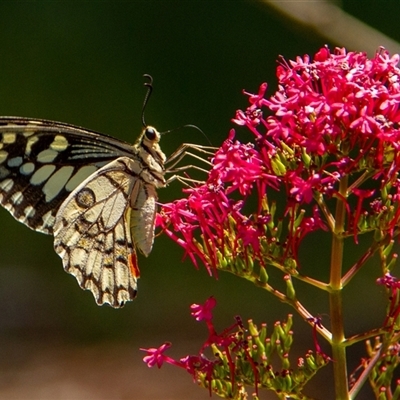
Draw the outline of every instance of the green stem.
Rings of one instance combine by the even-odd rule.
[[[271,293],[276,297],[282,302],[288,304],[293,307],[304,320],[314,328],[315,325],[313,321],[315,320],[314,316],[296,299],[292,299],[288,298],[285,294],[275,289],[267,283],[263,283],[259,281],[257,276],[248,276],[244,278],[252,282],[257,286],[266,290]],[[317,326],[316,328],[319,334],[326,340],[330,343],[332,342],[332,335],[330,331],[326,328],[322,326]]]
[[[342,236],[344,229],[345,219],[346,213],[344,201],[338,198],[335,216],[335,224],[333,233],[332,246],[330,276],[330,283],[331,291],[329,295],[330,301],[331,332],[332,334],[332,349],[334,376],[336,399],[341,400],[350,400],[348,389],[345,339],[343,319],[342,296],[342,269],[344,240]],[[347,198],[348,179],[346,175],[340,182],[339,189],[342,198]]]
[[[378,243],[375,243],[375,245],[371,246],[363,256],[352,266],[344,276],[342,280],[342,286],[345,287],[356,274],[365,264],[374,254],[378,247]]]
[[[288,269],[284,266],[276,262],[271,262],[271,266],[272,265],[281,271],[286,274],[289,274],[294,278],[307,283],[317,288],[325,291],[329,291],[331,289],[330,288],[329,284],[320,281],[302,274],[297,271],[299,270],[288,271]]]
[[[368,376],[378,361],[382,353],[382,347],[370,360],[368,365],[364,370],[352,388],[350,392],[350,397],[351,399],[355,399],[360,390],[368,378]]]
[[[347,347],[354,345],[356,343],[363,342],[371,338],[383,335],[383,334],[387,333],[388,328],[382,327],[378,328],[376,328],[367,332],[364,332],[360,334],[357,334],[351,337],[347,338],[344,344]]]

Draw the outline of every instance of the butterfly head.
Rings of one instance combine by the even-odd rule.
[[[142,143],[144,144],[147,142],[151,144],[153,143],[157,143],[160,141],[161,135],[154,127],[150,126],[146,126],[143,131],[142,136]]]
[[[143,157],[147,159],[148,156],[150,156],[159,164],[163,166],[166,159],[165,155],[162,151],[159,145],[160,140],[161,136],[161,133],[151,126],[146,126],[143,130],[135,146],[139,151]]]

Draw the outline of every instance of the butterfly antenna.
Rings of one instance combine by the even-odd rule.
[[[142,110],[142,121],[143,127],[146,127],[147,125],[145,121],[144,112],[145,114],[145,109],[147,105],[148,101],[153,90],[153,79],[151,75],[145,74],[142,76],[146,79],[148,79],[148,82],[146,82],[145,81],[144,86],[147,87],[147,92],[144,99]]]
[[[195,125],[190,124],[186,124],[186,125],[179,126],[179,127],[162,132],[160,133],[163,134],[170,133],[170,132],[178,130],[184,128],[192,128],[198,130],[206,139],[211,146],[213,146],[213,145],[208,137],[200,128]]]

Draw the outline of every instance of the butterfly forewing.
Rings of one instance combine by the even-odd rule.
[[[108,162],[120,156],[132,156],[132,146],[110,137],[69,125],[50,121],[8,117],[1,117],[0,122],[0,203],[18,220],[33,229],[45,233],[51,234],[55,215],[61,203],[75,187],[99,168]]]
[[[120,308],[125,302],[133,299],[136,293],[136,280],[139,274],[136,262],[135,247],[147,256],[150,252],[153,244],[157,194],[155,189],[166,185],[164,178],[164,168],[165,156],[158,144],[161,135],[153,128],[147,127],[134,146],[111,137],[64,123],[15,117],[0,117],[0,202],[16,219],[35,230],[54,235],[54,248],[62,259],[65,270],[75,276],[82,288],[91,290],[98,304],[107,303]]]

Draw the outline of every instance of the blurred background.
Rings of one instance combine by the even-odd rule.
[[[195,124],[205,132],[214,145],[220,145],[234,125],[231,120],[236,110],[248,106],[242,90],[257,91],[260,84],[267,80],[270,94],[276,90],[275,68],[278,55],[290,60],[298,55],[313,54],[325,44],[366,52],[371,56],[381,44],[391,52],[399,52],[400,32],[398,28],[399,2],[361,2],[354,0],[301,2],[172,0],[63,2],[65,1],[4,1],[0,3],[0,114],[51,119],[83,126],[133,143],[141,129],[141,109],[145,91],[142,76],[146,72],[154,77],[154,92],[146,112],[147,122],[164,131],[184,124]],[[198,351],[206,337],[206,328],[191,317],[189,308],[192,303],[202,303],[212,294],[218,299],[215,315],[216,326],[221,329],[231,325],[236,314],[271,325],[293,311],[261,290],[228,274],[220,274],[219,279],[210,278],[204,268],[197,270],[183,258],[183,251],[164,236],[158,237],[150,258],[140,257],[141,276],[137,300],[120,310],[96,306],[92,294],[81,290],[74,279],[64,272],[59,257],[54,253],[52,238],[29,230],[0,209],[0,399],[207,399],[208,391],[197,387],[186,372],[167,365],[160,370],[150,369],[143,363],[139,347],[157,347],[165,341],[173,342],[170,354],[178,358]],[[349,335],[382,323],[383,293],[359,277],[348,290],[349,307],[345,316]],[[309,240],[302,254],[304,261],[322,279],[326,279],[329,247],[329,237],[318,236],[318,242]],[[180,130],[163,137],[162,148],[168,156],[183,142],[209,143],[194,130]],[[296,339],[300,356],[313,346],[310,328],[296,318],[294,329],[300,336]],[[322,372],[320,388],[310,388],[309,395],[330,400],[328,386],[331,370]],[[181,197],[181,185],[176,182],[159,192],[160,201],[165,202]],[[328,311],[326,298],[314,292],[307,306],[324,316]],[[356,367],[365,350],[361,346],[353,353],[350,370]],[[253,140],[248,131],[235,127],[239,139],[244,142]],[[360,247],[348,254],[350,266],[364,250]],[[373,263],[366,268],[374,278],[379,273]],[[365,306],[372,293],[376,293],[376,300]],[[276,398],[266,393],[264,399]],[[364,399],[373,398],[366,392]]]

